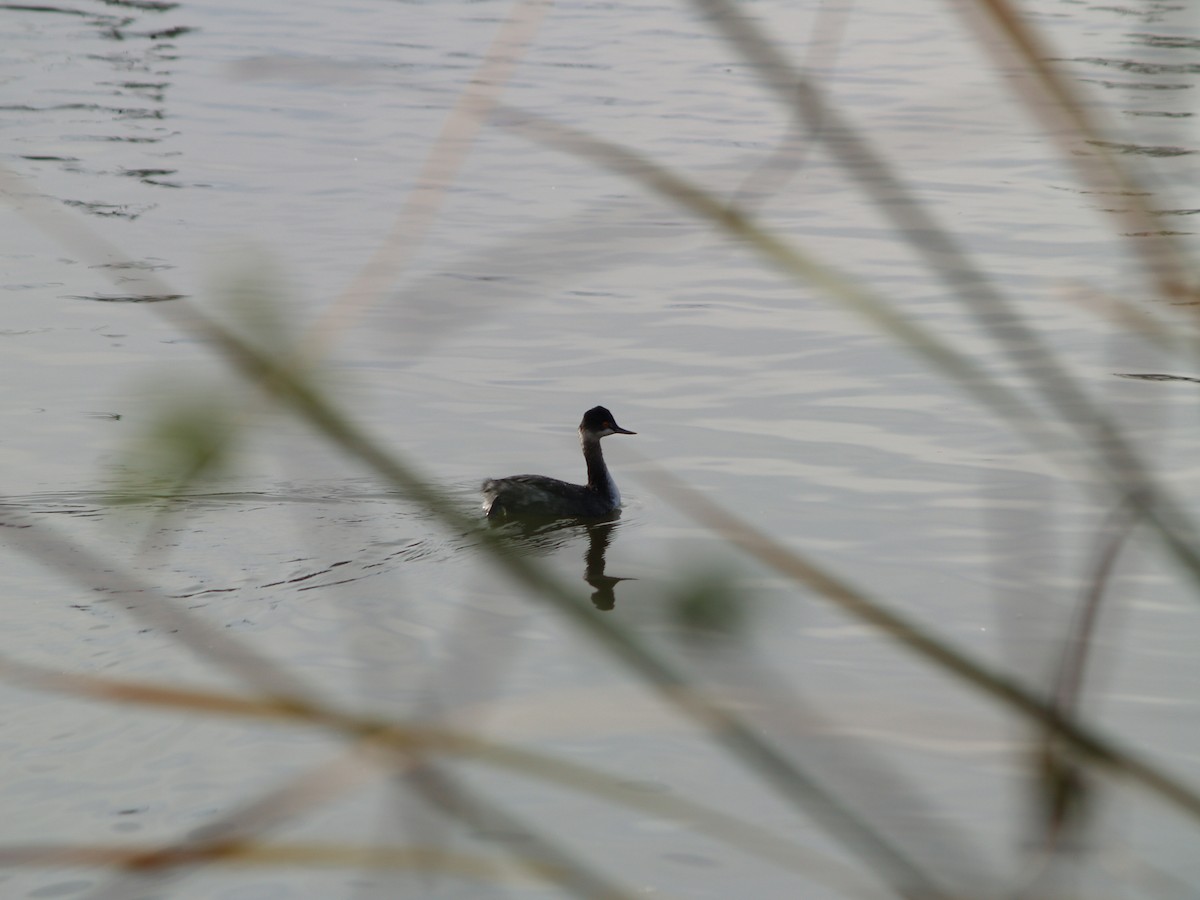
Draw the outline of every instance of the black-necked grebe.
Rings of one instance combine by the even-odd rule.
[[[586,411],[579,426],[580,439],[587,470],[587,485],[578,485],[540,475],[520,475],[485,481],[482,486],[484,511],[489,519],[520,518],[599,518],[613,513],[621,504],[620,494],[603,459],[600,443],[601,438],[611,434],[636,434],[617,425],[612,414],[604,407],[598,406]]]

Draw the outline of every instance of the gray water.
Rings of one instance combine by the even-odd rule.
[[[739,555],[658,495],[646,459],[958,646],[1043,689],[1089,575],[1107,506],[1088,491],[1085,473],[1038,455],[953,383],[816,288],[794,282],[709,225],[624,178],[490,124],[474,134],[427,230],[403,218],[406,203],[457,146],[442,131],[512,7],[501,2],[168,4],[85,3],[5,9],[4,165],[20,179],[2,210],[5,525],[5,658],[66,671],[236,692],[243,683],[204,653],[187,648],[113,572],[131,572],[192,616],[281,663],[332,700],[361,711],[446,723],[605,770],[642,795],[689,798],[742,817],[824,859],[837,876],[773,867],[672,820],[479,766],[460,766],[474,787],[636,894],[689,897],[888,896],[853,853],[736,763],[575,629],[494,571],[470,535],[448,533],[303,425],[271,410],[222,366],[209,345],[161,313],[175,294],[218,316],[266,316],[325,336],[326,385],[365,427],[471,512],[482,477],[530,471],[581,478],[574,427],[585,408],[603,402],[637,435],[604,442],[626,503],[615,527],[545,533],[520,545],[577,585],[583,607],[621,622],[739,696],[743,714],[940,878],[978,897],[1026,883],[1036,863],[1024,728],[820,599]],[[1113,379],[1112,372],[1200,372],[1098,313],[1100,290],[1159,313],[1113,209],[1124,201],[1082,185],[1068,159],[1090,148],[1050,138],[1011,92],[1009,64],[983,53],[950,4],[850,4],[748,4],[859,127],[1094,396],[1126,425],[1167,486],[1186,501],[1199,480],[1194,385]],[[1013,386],[1023,377],[822,146],[797,135],[755,71],[685,4],[562,3],[546,12],[503,92],[503,101],[628,146],[750,209],[813,257],[849,273]],[[190,834],[341,752],[339,740],[297,727],[111,705],[4,685],[1,845],[158,845]],[[1033,2],[1029,14],[1130,163],[1149,181],[1160,224],[1190,248],[1198,185],[1196,16],[1185,5]],[[1193,785],[1200,783],[1196,596],[1148,535],[1125,551],[1101,620],[1083,703],[1087,719]],[[1057,864],[1060,896],[1189,896],[1200,879],[1192,824],[1133,787],[1104,787],[1077,848]],[[230,474],[169,507],[113,505],[104,485],[147,464],[133,450],[158,416],[196,396],[237,396],[252,427]],[[537,882],[419,876],[373,868],[215,867],[144,885],[145,897],[559,896]],[[268,832],[266,840],[428,846],[502,857],[531,847],[509,827],[457,829],[376,776]],[[672,598],[687,584],[729,578],[749,613],[737,649],[681,650]],[[41,865],[0,871],[3,897],[134,897],[136,889],[100,868]],[[40,195],[115,250],[71,241],[62,227],[40,228],[35,200]],[[380,287],[355,281],[383,244],[396,267]],[[261,288],[277,306],[248,314],[236,298]]]

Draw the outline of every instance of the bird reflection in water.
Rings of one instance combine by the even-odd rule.
[[[613,610],[615,603],[614,589],[617,583],[633,578],[609,576],[605,574],[606,559],[605,555],[610,541],[617,527],[616,521],[598,524],[585,525],[588,536],[588,549],[585,555],[585,569],[584,580],[595,589],[591,597],[596,608],[603,611]]]
[[[593,588],[591,599],[597,610],[610,611],[615,607],[615,588],[618,583],[632,578],[606,575],[606,554],[610,543],[620,524],[616,514],[603,520],[583,522],[576,520],[537,524],[515,521],[492,525],[508,537],[514,549],[532,555],[550,555],[575,543],[580,534],[587,535],[583,580]]]

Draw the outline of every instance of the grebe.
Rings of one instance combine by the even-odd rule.
[[[597,518],[609,515],[621,506],[620,494],[604,461],[600,444],[601,438],[611,434],[636,434],[617,425],[611,412],[600,405],[586,412],[578,428],[587,470],[587,485],[578,485],[540,475],[520,475],[485,481],[482,486],[484,512],[489,519],[521,518]]]

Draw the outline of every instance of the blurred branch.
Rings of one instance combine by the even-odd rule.
[[[270,828],[281,825],[316,804],[330,799],[389,765],[407,776],[403,783],[425,799],[431,806],[474,833],[484,834],[495,831],[523,836],[522,853],[508,855],[514,866],[555,882],[565,891],[588,900],[632,900],[634,895],[617,887],[614,882],[547,837],[460,784],[459,779],[441,772],[420,758],[368,739],[354,748],[358,757],[347,755],[326,764],[235,809],[179,842],[157,847],[124,862],[122,873],[88,895],[89,900],[124,900],[139,888],[144,890],[148,877],[159,887],[185,867],[224,861],[255,845],[255,837]]]
[[[693,689],[685,675],[653,653],[638,634],[590,613],[567,584],[484,534],[480,545],[498,566],[615,654],[791,801],[814,815],[854,852],[863,856],[902,894],[927,900],[945,893],[868,823],[859,819],[743,721]],[[1027,401],[991,377],[970,358],[941,341],[844,276],[805,257],[731,207],[629,151],[524,114],[516,127],[539,133],[538,139],[625,173],[684,204],[752,245],[781,267],[828,290],[899,338],[1042,446],[1062,446],[1062,429],[1036,415]],[[836,600],[845,609],[1013,709],[1042,724],[1078,752],[1147,787],[1194,816],[1200,817],[1200,800],[1194,792],[1023,692],[1019,687],[962,655],[702,498],[664,480],[666,495],[758,558]],[[412,467],[386,451],[332,406],[298,364],[267,354],[183,303],[156,307],[190,333],[204,335],[241,372],[313,424],[349,454],[371,466],[454,530],[474,529],[476,522],[463,516]],[[1062,372],[1040,341],[1023,346],[1031,332],[1012,314],[998,306],[976,310],[1004,348],[1033,349],[1049,400],[1081,434],[1085,450],[1100,442],[1099,460],[1120,493],[1144,514],[1154,516],[1178,557],[1198,573],[1200,568],[1180,511],[1163,512],[1165,499],[1150,496],[1141,466],[1116,430]],[[211,711],[321,721],[328,713],[305,698],[308,691],[274,665],[232,642],[215,639],[198,623],[172,608],[135,579],[119,577],[113,582],[123,597],[145,591],[152,601],[135,605],[139,614],[175,624],[180,641],[208,658],[231,663],[236,671],[271,697],[245,706],[215,703]],[[957,249],[912,203],[894,204],[897,196],[906,197],[880,161],[856,145],[828,106],[821,108],[821,130],[835,120],[837,146],[859,156],[861,179],[883,183],[884,209],[902,205],[901,230],[920,234],[918,244],[957,290],[988,302],[999,299]],[[400,245],[433,222],[438,201],[461,157],[454,153],[440,163],[432,154],[421,184],[429,193],[411,197],[411,212],[346,296],[371,298],[404,264],[409,247]],[[31,215],[72,246],[88,248],[84,256],[114,252],[110,246],[44,204]],[[447,135],[458,151],[464,151],[485,111],[496,106],[495,95],[486,93],[463,103],[475,125],[460,133],[447,126]],[[784,65],[772,75],[789,103],[812,103],[816,95]],[[64,546],[37,547],[41,536],[19,542],[33,555],[57,568]],[[90,555],[74,561],[76,578],[106,571],[103,561]],[[165,691],[143,691],[136,702],[163,704],[189,700]],[[739,15],[729,3],[701,3],[731,22]],[[356,731],[365,741],[381,741],[391,725],[381,724],[378,731]],[[501,74],[487,83],[498,86],[517,57],[495,61]],[[455,793],[444,780],[429,784],[445,797]],[[520,27],[533,25],[545,9],[534,9]],[[739,46],[757,53],[765,42],[754,44],[743,37]],[[342,716],[343,727],[351,731],[364,725]]]
[[[780,238],[760,227],[751,217],[640,154],[587,133],[525,111],[502,108],[501,125],[545,145],[588,160],[635,181],[671,199],[739,239],[793,276],[815,284],[915,352],[1001,418],[1061,467],[1076,472],[1078,463],[1058,456],[1069,449],[1089,459],[1107,492],[1119,499],[1130,498],[1193,582],[1200,587],[1200,556],[1195,527],[1185,508],[1157,486],[1149,471],[1117,424],[1075,383],[1042,340],[1017,316],[957,249],[956,245],[919,211],[919,206],[895,184],[893,189],[908,202],[880,202],[885,209],[904,207],[903,222],[911,214],[924,222],[922,246],[935,239],[938,249],[931,252],[930,263],[940,259],[957,261],[937,269],[953,284],[979,302],[967,305],[1040,390],[1056,412],[1053,417],[1039,415],[1021,396],[990,376],[969,357],[892,308],[888,303],[832,268],[817,263]],[[1078,440],[1069,446],[1059,422],[1070,425]],[[696,0],[700,2],[723,4],[717,0]],[[875,159],[869,153],[863,164]],[[887,180],[880,169],[879,180]]]
[[[328,842],[252,843],[203,853],[189,852],[169,861],[174,866],[212,861],[228,866],[259,867],[391,869],[403,872],[424,873],[472,879],[490,884],[527,887],[549,884],[567,888],[570,874],[551,864],[523,856],[511,848],[505,857],[499,858],[453,851],[442,847],[379,845],[350,845]],[[0,847],[0,867],[78,868],[83,867],[135,868],[153,849],[134,845],[13,845]],[[583,895],[590,897],[629,898],[634,895],[622,892]]]
[[[684,633],[684,648],[711,685],[741,709],[741,714],[814,772],[848,804],[865,813],[879,829],[891,835],[917,861],[936,869],[956,898],[991,896],[989,886],[1001,884],[992,865],[974,847],[962,825],[963,810],[933,804],[896,763],[877,752],[879,741],[865,740],[855,726],[846,734],[846,722],[838,720],[839,704],[810,702],[799,685],[786,683],[767,667],[746,633],[727,629],[712,634]],[[745,606],[746,593],[731,591],[724,596],[729,605]]]
[[[674,201],[755,250],[786,273],[826,291],[888,335],[900,341],[1015,428],[1024,431],[1035,446],[1045,447],[1056,428],[1047,424],[1025,400],[979,366],[976,361],[896,309],[883,298],[833,267],[823,264],[758,224],[752,216],[719,200],[716,196],[637,152],[527,111],[501,107],[498,124],[531,140],[586,160],[627,177]]]
[[[1169,300],[1198,303],[1196,275],[1177,241],[1164,230],[1145,200],[1149,193],[1126,164],[1104,145],[1108,140],[1072,81],[1064,77],[1055,63],[1055,55],[1045,35],[1027,25],[1016,4],[1007,0],[976,0],[972,5],[956,0],[947,4],[975,28],[978,46],[998,57],[1004,50],[981,26],[983,16],[1007,39],[1009,52],[1015,54],[1033,76],[1038,90],[1030,91],[1024,79],[1004,79],[1026,99],[1025,108],[1038,117],[1045,132],[1062,143],[1062,159],[1075,166],[1081,180],[1097,191],[1119,195],[1124,207],[1115,213],[1126,221],[1126,227],[1141,236],[1126,244],[1142,256],[1144,275],[1155,284],[1161,296]],[[1080,153],[1074,139],[1082,139],[1089,145],[1088,152]],[[1073,130],[1065,134],[1061,127],[1065,119]]]
[[[481,531],[480,546],[507,574],[533,590],[533,596],[546,601],[646,679],[662,696],[709,731],[711,735],[794,804],[812,814],[853,852],[867,860],[900,894],[930,900],[944,895],[940,888],[865,821],[856,816],[740,719],[689,689],[688,679],[655,654],[629,629],[620,628],[611,620],[592,615],[576,598],[572,589],[530,559],[511,553],[496,536]],[[292,362],[271,357],[183,302],[153,305],[186,332],[206,338],[237,370],[304,418],[353,457],[365,462],[409,497],[434,512],[445,526],[456,532],[475,530],[478,523],[459,514],[443,495],[407,465],[375,443],[332,406]],[[939,343],[928,345],[925,333],[858,289],[845,285],[844,294],[858,300],[953,371],[976,372],[973,362]],[[753,226],[744,216],[713,201],[708,195],[664,172],[666,183],[677,187],[679,195],[711,213],[736,233],[751,233]],[[811,264],[773,236],[764,235],[766,251],[780,262],[840,289],[844,284],[839,275]],[[1142,780],[1200,815],[1200,799],[1153,771],[1142,774]],[[986,380],[971,386],[1002,407],[1010,400],[1007,390]],[[617,158],[645,176],[640,157],[616,147]],[[609,146],[585,137],[584,146],[610,160]],[[1051,723],[1069,737],[1086,740],[1056,719]],[[575,133],[554,125],[554,134]]]
[[[0,504],[0,541],[14,547],[58,576],[73,580],[85,589],[120,599],[122,609],[138,620],[162,631],[216,668],[243,680],[281,709],[293,709],[300,713],[316,707],[317,691],[292,673],[220,629],[181,609],[168,597],[152,585],[125,571],[110,558],[101,556],[59,536],[44,524],[35,526],[23,520],[21,512]]]
[[[1155,485],[1149,471],[1117,425],[1078,386],[1040,335],[1025,323],[949,232],[940,226],[896,176],[884,158],[824,100],[815,85],[794,67],[753,22],[744,8],[724,0],[692,0],[745,58],[764,69],[764,82],[785,106],[820,124],[820,134],[838,160],[893,221],[897,231],[923,253],[932,272],[944,280],[969,311],[1050,404],[1057,420],[1068,424],[1078,435],[1078,448],[1090,456],[1105,485],[1122,502],[1129,496],[1162,537],[1165,546],[1199,587],[1200,583],[1200,555],[1197,551],[1196,530],[1186,510]],[[574,150],[612,168],[614,148],[593,146],[589,151]],[[727,216],[710,216],[711,220],[727,227]],[[1031,423],[1017,421],[1023,432],[1029,436]],[[974,391],[974,385],[964,382],[963,387]],[[909,342],[902,332],[891,333]]]
[[[800,113],[795,112],[787,125],[785,133],[769,156],[749,171],[733,194],[731,204],[749,210],[760,206],[769,199],[779,194],[805,163],[810,149],[819,143],[820,119],[806,121]],[[816,9],[814,27],[808,39],[806,60],[801,68],[808,70],[832,68],[854,5],[854,0],[844,0],[839,3],[822,3]]]
[[[1108,768],[1114,774],[1129,778],[1200,822],[1200,793],[1111,740],[1087,728],[1031,694],[1016,681],[969,658],[897,612],[889,610],[860,591],[733,514],[716,505],[665,470],[643,461],[642,467],[654,477],[642,476],[642,481],[656,493],[752,557],[784,575],[830,599],[845,612],[875,628],[959,680],[988,695],[1008,709],[1036,723],[1095,764]]]
[[[851,851],[865,860],[903,896],[934,900],[945,896],[928,875],[917,868],[868,822],[850,812],[820,785],[734,715],[691,689],[688,678],[655,653],[631,630],[594,615],[578,600],[572,587],[530,559],[511,552],[500,539],[457,511],[449,500],[411,467],[370,439],[332,405],[304,375],[296,356],[272,356],[202,314],[197,307],[178,300],[150,306],[187,333],[207,339],[218,353],[252,383],[269,392],[335,444],[382,475],[410,499],[434,513],[445,526],[458,533],[478,532],[481,548],[505,572],[532,591],[531,596],[549,604],[653,686],[663,698],[708,731],[711,736],[798,808],[813,816]],[[236,670],[260,686],[263,679],[277,687],[281,703],[307,704],[292,678],[223,636],[206,638],[200,622],[189,625],[169,603],[133,606],[141,615],[154,616],[161,605],[164,616],[178,622],[173,633],[204,657],[217,658],[222,654],[237,664]],[[84,257],[104,261],[108,253],[123,258],[117,250],[42,197],[29,194],[27,215],[53,237],[62,237]],[[30,537],[22,543],[27,552],[56,569],[61,548],[47,548]],[[121,578],[120,593],[131,596],[152,591],[132,578]],[[0,167],[0,190],[20,180]],[[90,565],[77,570],[86,585],[87,575],[106,571],[103,566]]]
[[[410,499],[431,510],[452,532],[476,531],[480,547],[502,571],[531,590],[531,596],[547,603],[646,680],[664,699],[705,728],[713,737],[791,802],[815,817],[851,851],[863,857],[903,896],[932,900],[945,896],[939,887],[868,823],[847,808],[740,719],[694,688],[687,676],[651,650],[642,637],[611,619],[596,616],[579,600],[573,587],[529,558],[512,552],[500,536],[479,527],[477,519],[465,517],[427,480],[418,476],[414,469],[371,439],[324,397],[316,387],[192,308],[188,310],[188,330],[204,335],[232,365],[252,381],[272,391],[284,405],[316,427],[328,439],[390,481]],[[169,311],[182,309],[177,303]]]
[[[420,247],[435,222],[447,192],[465,161],[466,155],[553,4],[553,0],[515,0],[479,65],[471,74],[425,158],[425,162],[389,234],[324,316],[324,326],[310,330],[308,351],[314,353],[328,343],[335,331],[346,327],[368,305],[382,299]]]
[[[431,755],[463,758],[589,795],[596,799],[683,823],[692,829],[767,862],[826,883],[849,895],[876,896],[854,871],[802,845],[780,838],[775,832],[683,797],[667,794],[648,794],[631,787],[626,780],[550,755],[482,739],[463,732],[423,724],[395,722],[315,707],[306,709],[265,698],[244,697],[225,693],[57,671],[0,658],[0,678],[17,686],[60,693],[76,698],[155,708],[180,713],[242,717],[326,728],[356,741],[366,739],[415,761]],[[335,761],[294,778],[289,789],[315,781],[347,787],[363,778],[360,764],[336,780],[332,775],[341,764]],[[305,807],[312,805],[318,794],[310,788],[305,788]],[[230,853],[239,854],[244,846],[230,844]]]
[[[514,868],[521,868],[531,874],[538,873],[545,881],[560,882],[559,873],[528,859],[516,867],[508,861],[455,852],[438,847],[379,845],[348,845],[333,843],[295,843],[249,843],[222,851],[220,861],[228,865],[314,868],[333,867],[394,868],[404,870],[425,871],[502,882],[512,879]],[[0,866],[76,867],[83,866],[133,867],[154,850],[147,846],[89,844],[85,845],[9,845],[0,847]]]

